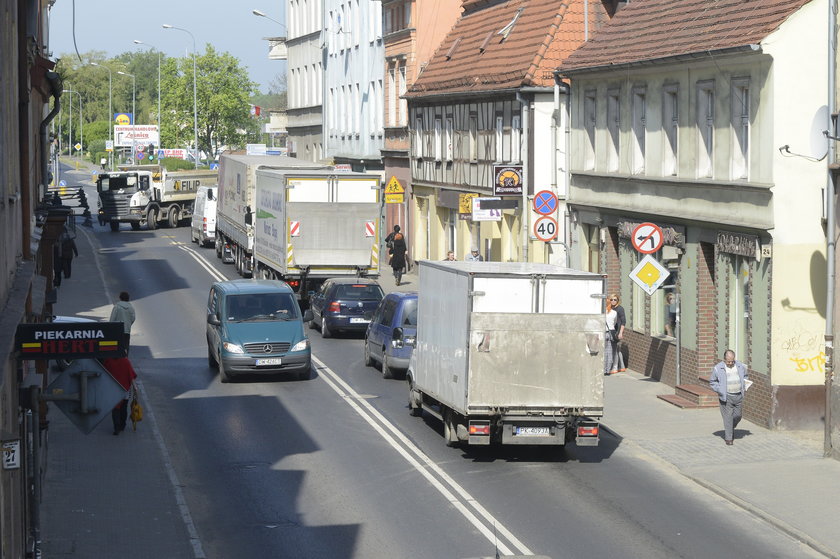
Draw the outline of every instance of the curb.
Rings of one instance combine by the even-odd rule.
[[[601,423],[599,428],[616,438],[621,444],[625,444],[666,466],[670,468],[687,479],[733,504],[774,527],[817,552],[831,559],[840,559],[840,554],[794,527],[714,484],[684,471],[675,465],[656,454],[649,451],[637,443],[622,436],[612,429]]]

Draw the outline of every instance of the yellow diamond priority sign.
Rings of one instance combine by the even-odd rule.
[[[666,281],[671,273],[654,258],[648,254],[643,257],[638,264],[628,276],[650,296]]]

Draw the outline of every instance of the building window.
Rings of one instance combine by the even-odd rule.
[[[442,144],[443,140],[442,135],[442,122],[440,118],[435,118],[434,125],[434,137],[433,141],[434,157],[437,162],[442,160],[443,145]]]
[[[713,178],[714,160],[714,127],[715,103],[714,82],[710,80],[697,83],[697,117],[698,139],[698,150],[697,173],[699,178]]]
[[[421,117],[417,117],[415,120],[414,139],[414,156],[419,159],[423,157],[423,121]]]
[[[633,90],[633,103],[632,107],[633,113],[633,119],[632,123],[633,131],[632,137],[633,141],[633,151],[632,156],[633,174],[643,174],[645,170],[646,123],[646,90],[642,88],[638,88]]]
[[[403,98],[403,97],[407,90],[406,73],[406,67],[404,61],[399,67],[399,98],[398,102],[399,104],[399,126],[407,126],[407,100]]]
[[[387,126],[395,126],[397,122],[397,93],[396,72],[396,68],[394,65],[390,65],[388,69],[388,119]]]
[[[619,90],[609,90],[607,97],[607,131],[608,135],[607,142],[607,170],[611,172],[617,172],[619,168],[620,140],[620,103]]]
[[[446,215],[446,250],[456,251],[456,237],[458,218],[457,209],[448,209]]]
[[[747,362],[749,354],[749,341],[751,306],[751,300],[752,258],[731,254],[727,254],[723,256],[727,260],[726,267],[728,278],[728,311],[727,346],[735,351],[741,361]]]
[[[471,115],[469,118],[469,153],[470,161],[476,162],[478,159],[478,128],[477,115]]]
[[[504,162],[503,144],[504,132],[504,120],[503,116],[497,116],[495,122],[495,162]]]
[[[678,89],[676,85],[665,86],[663,93],[663,110],[662,121],[664,136],[663,171],[663,176],[676,176],[678,167],[678,133],[679,129],[678,106]]]
[[[735,79],[732,83],[732,123],[733,136],[731,161],[732,165],[732,174],[731,179],[749,179],[750,117],[750,92],[748,79]]]
[[[521,128],[520,115],[512,116],[511,127],[511,162],[516,163],[521,161],[521,146],[522,130]]]
[[[444,159],[447,161],[453,161],[453,140],[454,122],[452,117],[447,117],[445,122],[444,139]]]
[[[594,170],[595,166],[595,145],[596,117],[596,92],[593,90],[585,92],[584,103],[584,128],[585,132],[584,145],[584,158],[583,165],[585,170]]]

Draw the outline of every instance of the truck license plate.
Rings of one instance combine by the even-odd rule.
[[[280,365],[281,365],[281,358],[266,358],[264,359],[256,359],[256,366]]]
[[[363,318],[350,318],[350,323],[368,323],[371,321],[370,320]]]
[[[543,427],[516,427],[516,434],[519,435],[542,436],[546,436],[550,435],[550,430],[548,426]]]

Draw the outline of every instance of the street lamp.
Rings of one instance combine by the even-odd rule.
[[[118,74],[133,78],[132,79],[132,125],[132,155],[131,153],[132,164],[136,164],[136,137],[135,128],[137,116],[135,110],[136,84],[136,76],[122,71],[117,71]]]
[[[158,51],[159,64],[158,65],[158,121],[159,133],[160,135],[161,121],[161,51],[153,45],[144,42],[136,39],[132,42],[137,45],[145,45],[150,47]]]
[[[71,93],[71,101],[70,105],[72,108],[72,93],[76,93],[79,97],[79,117],[80,121],[79,130],[79,135],[80,139],[79,142],[80,146],[84,147],[83,138],[83,121],[82,102],[82,98],[80,92],[71,89],[61,90],[64,92]],[[80,159],[82,150],[78,150],[80,151]],[[73,87],[69,84],[68,82],[68,86]],[[72,147],[72,141],[71,143],[71,149]]]
[[[113,169],[112,158],[113,151],[112,132],[112,128],[114,119],[112,109],[112,73],[109,68],[95,62],[90,62],[92,66],[100,67],[107,70],[109,74],[109,107],[108,120],[109,142],[111,142],[111,151],[108,152],[109,160],[109,169]]]
[[[265,13],[259,10],[253,8],[252,12],[255,16],[262,17],[268,19],[277,23],[285,28],[285,24],[269,16]]]
[[[197,80],[196,65],[196,52],[195,39],[193,35],[189,30],[182,28],[173,26],[169,24],[164,24],[161,26],[165,29],[171,29],[180,30],[189,34],[192,39],[193,45],[193,68],[194,78],[193,82],[194,102],[194,141],[195,145],[194,160],[194,167],[197,168],[198,164],[199,153],[197,127],[197,88],[196,84]]]

